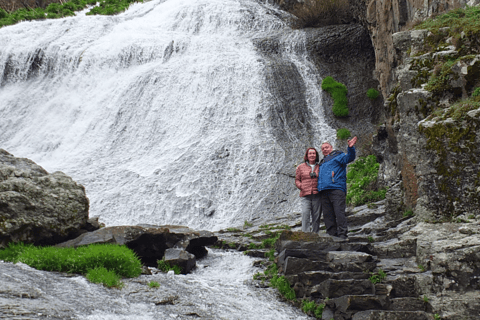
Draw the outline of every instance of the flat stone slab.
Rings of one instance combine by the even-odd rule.
[[[434,315],[421,311],[388,311],[372,310],[370,311],[364,311],[356,313],[351,320],[434,320]]]

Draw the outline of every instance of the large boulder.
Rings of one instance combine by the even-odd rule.
[[[10,242],[20,242],[38,244],[54,244],[78,236],[87,225],[89,202],[83,186],[78,184],[62,172],[49,173],[29,159],[17,158],[0,148],[0,248],[5,246]]]
[[[157,267],[157,261],[164,258],[168,249],[175,248],[178,256],[180,255],[179,251],[183,251],[188,258],[188,270],[191,270],[195,264],[195,258],[198,259],[208,254],[204,246],[214,245],[218,238],[212,233],[208,231],[196,231],[184,226],[176,226],[170,225],[164,226],[142,225],[136,226],[118,226],[102,228],[93,232],[84,233],[77,238],[57,245],[60,247],[75,247],[92,244],[109,243],[125,245],[135,252],[141,260],[144,265]],[[187,252],[193,256],[186,254]]]

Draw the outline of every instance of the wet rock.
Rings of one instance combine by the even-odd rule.
[[[170,248],[165,250],[165,253],[163,259],[171,266],[175,265],[180,267],[182,274],[186,274],[190,272],[196,265],[196,260],[194,255],[187,252],[181,249],[175,248]]]
[[[50,174],[32,161],[24,158],[17,158],[0,148],[0,248],[11,242],[20,242],[38,244],[53,244],[73,238],[79,235],[87,225],[89,202],[86,196],[84,187],[78,184],[62,172],[55,172]]]
[[[75,247],[97,243],[113,243],[121,245],[125,245],[134,251],[145,265],[156,267],[157,261],[163,258],[166,250],[175,247],[184,251],[201,256],[205,255],[206,250],[204,246],[212,245],[217,241],[217,237],[210,232],[206,231],[195,231],[186,227],[180,226],[153,226],[145,225],[143,226],[124,226],[108,227],[84,234],[75,239],[59,244],[58,247]]]
[[[353,316],[352,320],[432,320],[434,319],[433,315],[420,311],[383,311],[376,310],[372,311],[365,311],[357,313]]]

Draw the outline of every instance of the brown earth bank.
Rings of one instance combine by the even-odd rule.
[[[57,0],[0,0],[0,7],[8,12],[12,12],[14,11],[22,8],[31,9],[39,7],[43,8],[47,7],[50,3],[64,3],[67,1]]]

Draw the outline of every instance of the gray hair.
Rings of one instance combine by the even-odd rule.
[[[324,141],[324,143],[323,141],[321,145],[325,144],[329,144],[331,147],[332,145],[330,142],[326,141]]]

